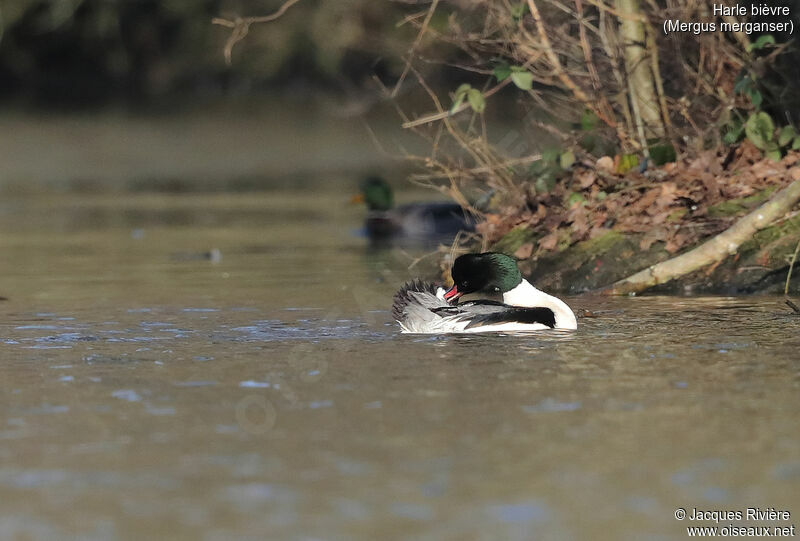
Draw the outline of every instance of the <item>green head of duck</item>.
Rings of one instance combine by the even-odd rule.
[[[370,211],[388,211],[394,207],[394,202],[392,189],[386,181],[379,177],[367,177],[361,184],[361,193],[364,202]]]
[[[455,260],[451,272],[456,291],[461,294],[467,294],[476,292],[499,293],[505,293],[517,287],[522,281],[522,276],[514,259],[504,254],[492,252],[477,254],[465,254]]]

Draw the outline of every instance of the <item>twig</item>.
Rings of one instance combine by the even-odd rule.
[[[534,0],[528,0],[528,6],[536,24],[542,47],[557,76],[568,90],[572,92],[579,101],[585,104],[590,104],[591,100],[569,76],[564,69],[557,54],[553,48],[546,31],[543,20]],[[611,127],[615,124],[614,120],[608,119],[607,122]]]
[[[647,26],[645,27],[647,42],[647,47],[650,53],[651,70],[656,87],[664,125],[668,135],[672,138],[672,126],[666,99],[666,94],[664,90],[663,81],[660,71],[659,52],[658,46],[651,27]],[[678,145],[673,145],[676,149]]]
[[[540,160],[542,155],[537,153],[532,155],[517,159],[509,160],[501,163],[495,166],[486,166],[458,171],[456,175],[466,177],[479,174],[490,173],[501,167],[512,167],[516,165],[526,165]],[[413,180],[420,181],[433,180],[447,178],[449,175],[441,174],[414,174],[409,177]]]
[[[602,30],[600,34],[600,39],[604,49],[611,62],[612,72],[617,82],[619,89],[617,96],[617,102],[622,110],[623,115],[627,129],[626,134],[633,133],[633,121],[629,103],[624,89],[626,88],[625,81],[622,73],[619,68],[619,59],[617,53],[617,47],[613,47],[610,38],[616,34],[611,29],[609,24],[606,20],[606,12],[600,9],[599,18],[600,20],[599,25]]]
[[[394,27],[399,28],[410,22],[414,21],[423,16],[427,13],[427,10],[419,12],[410,14],[406,16],[397,23]]]
[[[599,10],[610,13],[620,19],[638,22],[646,23],[647,21],[646,17],[631,13],[626,12],[624,13],[597,0],[585,0],[590,4],[598,8]]]
[[[480,163],[480,156],[475,151],[459,134],[455,129],[452,124],[446,117],[449,116],[442,106],[441,102],[436,94],[425,81],[422,75],[414,68],[410,66],[410,71],[414,74],[423,90],[427,93],[437,110],[439,115],[443,115],[444,124],[446,128],[455,141],[465,150],[469,153],[476,162]]]
[[[249,28],[251,24],[262,23],[273,21],[279,18],[293,5],[301,0],[286,0],[277,11],[269,15],[248,17],[237,17],[232,20],[217,17],[212,19],[211,23],[233,29],[226,43],[224,49],[224,54],[227,65],[231,65],[231,60],[233,47],[240,41],[246,37],[249,32]]]
[[[593,60],[591,49],[586,32],[586,26],[590,26],[586,22],[583,16],[583,7],[582,0],[575,0],[577,12],[575,16],[578,22],[581,47],[584,54],[584,61],[588,70],[595,94],[599,97],[600,103],[599,107],[603,110],[608,117],[613,117],[614,113],[605,95],[600,93],[602,86],[599,75]]]
[[[465,110],[470,107],[468,103],[465,102],[451,112],[451,111],[444,110],[418,118],[412,121],[403,122],[402,127],[408,129],[440,120],[453,116]],[[486,98],[490,97],[506,86],[512,81],[508,78],[482,94]]]
[[[411,259],[411,263],[407,266],[408,270],[412,270],[415,266],[424,260],[431,257],[436,256],[440,254],[440,250],[438,249],[433,251],[423,254],[419,256],[415,257],[410,254],[405,250],[400,250],[401,253],[408,258]]]
[[[743,51],[747,52],[751,42],[748,35],[743,31],[740,30],[733,32],[734,36],[741,46]],[[727,16],[723,16],[723,20],[731,25],[733,27],[738,29],[740,21],[735,17],[731,15]]]
[[[527,0],[528,6],[536,25],[542,49],[555,73],[555,75],[567,89],[572,93],[574,97],[610,127],[615,129],[621,142],[628,142],[629,139],[627,135],[613,116],[608,116],[605,111],[595,105],[594,101],[576,84],[564,68],[547,34],[543,19],[534,0]],[[634,141],[635,147],[640,145]]]
[[[787,295],[789,294],[789,290],[790,282],[794,266],[800,251],[800,241],[799,241],[794,252],[790,265],[790,267],[788,272],[786,281],[784,294]]]
[[[793,302],[789,299],[785,299],[786,303],[795,313],[795,314],[800,315],[800,307],[799,307]]]
[[[409,71],[416,50],[421,43],[434,13],[438,5],[439,0],[433,0],[416,38],[409,51],[407,60],[404,69],[395,85],[395,86],[391,94],[392,99],[396,97],[399,90]]]
[[[591,48],[587,38],[583,15],[583,7],[582,0],[575,0],[577,12],[576,17],[578,19],[580,42],[584,54],[584,58],[593,86],[596,91],[600,89],[601,87],[600,79],[592,58]]]

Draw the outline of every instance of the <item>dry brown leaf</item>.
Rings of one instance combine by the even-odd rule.
[[[659,225],[663,224],[672,213],[672,209],[667,209],[655,214],[651,218],[651,223],[654,225]]]
[[[670,237],[667,241],[665,248],[670,254],[674,254],[688,244],[688,242],[693,236],[685,231],[678,231],[677,233]]]
[[[657,229],[652,229],[645,234],[640,241],[640,246],[641,250],[645,251],[650,249],[653,244],[658,241],[664,241],[666,238],[666,234],[663,229]]]
[[[759,179],[767,179],[778,176],[782,172],[780,167],[776,163],[771,160],[763,159],[751,166],[751,170],[754,176]]]
[[[593,185],[597,179],[596,175],[593,171],[589,170],[584,170],[577,175],[577,179],[580,186],[585,189]]]
[[[554,231],[539,240],[539,246],[544,250],[552,250],[556,247],[558,243],[559,237],[558,231]]]
[[[670,239],[666,244],[665,248],[668,253],[673,254],[680,250],[681,247],[679,243],[674,239]]]
[[[611,172],[615,171],[614,159],[608,156],[603,156],[597,160],[596,165],[597,169],[607,172]]]
[[[655,188],[647,191],[644,195],[635,205],[640,211],[645,211],[651,208],[658,198],[660,196],[661,190],[660,188]]]
[[[597,238],[610,232],[611,230],[605,227],[599,226],[595,226],[590,230],[589,237],[591,239]]]
[[[678,188],[676,183],[672,182],[666,182],[661,185],[661,192],[658,199],[659,205],[664,207],[669,206],[673,203],[678,196]]]
[[[776,163],[764,159],[763,154],[745,142],[737,149],[734,161],[723,171],[721,165],[725,157],[713,152],[704,153],[693,160],[685,160],[662,167],[658,179],[650,178],[646,180],[634,172],[626,175],[619,187],[631,186],[615,192],[614,183],[601,171],[614,169],[613,158],[606,156],[598,160],[594,170],[576,169],[568,181],[559,183],[548,193],[528,196],[524,204],[509,204],[498,214],[487,216],[487,221],[477,226],[477,231],[492,243],[514,228],[522,224],[535,234],[544,235],[538,242],[542,250],[555,250],[565,241],[574,242],[599,236],[612,229],[625,233],[641,233],[645,235],[640,247],[647,248],[657,241],[665,241],[668,252],[675,253],[730,226],[732,220],[708,218],[708,208],[721,202],[750,196],[770,186],[784,186],[793,180],[800,180],[800,153]],[[562,206],[567,189],[582,190],[588,203],[567,210]],[[694,227],[677,230],[665,226],[670,215],[683,208],[688,210],[678,221],[682,224],[692,223]],[[534,242],[519,247],[519,256],[528,257],[539,248]],[[602,201],[598,198],[601,190],[609,192]]]
[[[514,256],[518,259],[527,259],[532,255],[534,247],[533,243],[529,242],[522,245],[515,251]]]
[[[665,173],[670,174],[674,172],[678,167],[678,163],[676,162],[670,162],[661,167],[663,168],[662,169]]]
[[[578,206],[570,211],[572,222],[572,230],[576,238],[584,238],[587,233],[589,228],[588,214],[584,206]]]

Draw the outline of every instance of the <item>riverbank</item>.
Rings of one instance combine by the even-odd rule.
[[[779,162],[763,158],[760,152],[746,142],[727,150],[706,152],[695,159],[625,173],[609,158],[573,166],[551,192],[528,195],[524,205],[489,215],[480,228],[485,243],[493,250],[513,254],[519,259],[523,272],[545,289],[573,293],[594,290],[608,286],[637,272],[691,250],[724,231],[772,197],[776,192],[800,178],[800,152],[791,152]],[[754,235],[721,261],[652,288],[651,292],[730,294],[783,292],[788,271],[800,237],[800,212],[795,211],[784,216]],[[800,291],[800,276],[798,272],[790,285],[790,291]]]

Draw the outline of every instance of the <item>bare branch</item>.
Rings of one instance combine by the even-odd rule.
[[[442,120],[455,115],[469,108],[469,103],[463,103],[453,111],[441,110],[436,113],[430,114],[411,121],[403,122],[402,127],[407,129],[437,121],[438,120]],[[483,93],[484,98],[490,97],[506,86],[511,82],[511,79],[506,79],[487,91]]]
[[[438,5],[439,0],[433,0],[416,38],[409,52],[405,67],[394,88],[391,94],[392,98],[396,97],[399,90],[409,71],[415,53],[421,42]]]
[[[264,23],[273,21],[281,17],[292,6],[301,0],[286,0],[277,11],[269,15],[248,17],[237,17],[232,20],[221,18],[213,18],[211,23],[232,29],[231,34],[226,43],[224,49],[224,53],[226,64],[231,65],[232,51],[234,46],[248,35],[250,24]]]

